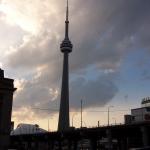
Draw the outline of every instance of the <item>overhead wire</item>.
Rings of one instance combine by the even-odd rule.
[[[29,108],[34,110],[47,111],[59,111],[59,109],[55,108],[46,108],[34,107],[30,106]],[[108,110],[85,110],[85,112],[97,113],[104,112],[108,112]],[[109,111],[112,112],[126,112],[132,110],[130,109],[117,109],[119,110],[116,109],[114,110]],[[14,110],[16,108],[22,108],[22,106],[13,106]],[[80,110],[75,110],[77,111],[73,110],[70,110],[70,112],[80,112]]]

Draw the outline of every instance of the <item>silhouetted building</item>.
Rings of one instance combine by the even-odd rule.
[[[68,6],[68,0],[67,1],[66,17],[65,26],[65,37],[60,46],[61,51],[64,55],[63,66],[62,85],[61,90],[61,98],[60,103],[59,118],[58,127],[58,131],[61,131],[68,130],[70,125],[69,124],[70,120],[69,122],[69,79],[68,75],[69,71],[68,66],[68,61],[69,53],[72,52],[72,47],[73,47],[70,40],[69,39],[69,34],[68,36],[69,30],[69,26],[68,13],[69,15]]]
[[[9,140],[10,133],[11,127],[11,116],[12,108],[13,94],[16,89],[15,87],[14,89],[13,81],[14,81],[13,79],[9,79],[4,77],[4,71],[0,69],[0,150],[8,150]]]

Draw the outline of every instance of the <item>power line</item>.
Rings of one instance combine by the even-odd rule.
[[[29,107],[30,109],[44,111],[59,111],[59,109],[53,108],[46,108],[32,107],[33,106]],[[109,112],[106,110],[86,110],[88,111],[83,111],[86,112],[96,113],[100,113]],[[111,110],[111,112],[126,112],[132,110],[130,109],[120,109],[116,110]],[[22,108],[22,106],[13,106],[13,108]],[[75,110],[77,111],[69,111],[72,112],[82,112],[79,110]]]
[[[58,111],[58,109],[45,108],[34,107],[30,107],[28,108],[37,110],[48,111]],[[22,108],[22,106],[13,106],[13,108]]]
[[[117,110],[110,110],[110,112],[122,112],[120,111],[124,112],[122,111],[126,112],[124,111],[130,111],[132,109],[119,109]],[[88,112],[108,112],[108,110],[88,110],[90,111],[85,111]]]

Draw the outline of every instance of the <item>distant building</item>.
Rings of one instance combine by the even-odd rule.
[[[129,115],[124,115],[124,120],[125,124],[131,124],[133,121],[134,117],[133,116],[128,114]]]
[[[150,121],[150,97],[149,97],[142,99],[141,106],[140,108],[131,109],[131,115],[126,115],[124,116],[125,122],[126,124],[135,123],[141,122]]]
[[[39,125],[35,124],[36,125],[30,124],[19,124],[16,129],[11,132],[11,135],[15,135],[28,134],[44,133],[48,132],[47,131],[41,128],[39,128]]]

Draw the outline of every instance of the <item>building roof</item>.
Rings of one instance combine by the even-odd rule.
[[[22,124],[22,123],[18,125],[16,129],[11,132],[11,135],[15,135],[28,134],[43,133],[47,132],[47,131],[41,128],[39,128],[39,127],[36,123],[35,125],[31,124]]]

